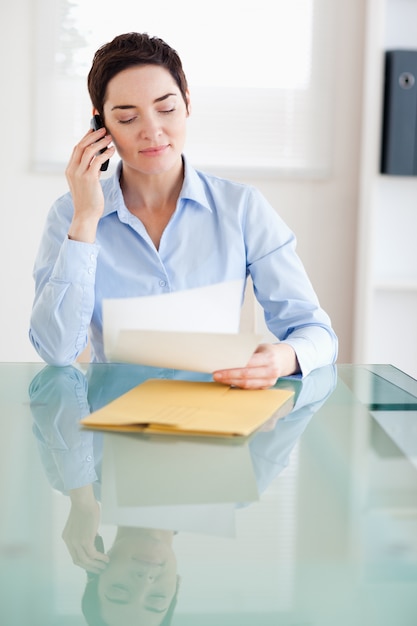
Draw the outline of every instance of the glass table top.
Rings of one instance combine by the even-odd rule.
[[[57,368],[40,363],[0,363],[1,409],[0,623],[9,626],[143,625],[204,626],[417,626],[417,382],[390,365],[344,366],[320,368],[301,381],[297,376],[281,379],[276,386],[295,390],[295,406],[289,414],[270,421],[248,439],[224,439],[99,432],[80,428],[78,420],[147,379],[157,377],[196,380],[211,380],[203,375],[127,365],[97,365]]]

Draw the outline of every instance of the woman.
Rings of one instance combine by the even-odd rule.
[[[315,368],[335,362],[337,354],[337,339],[295,251],[295,237],[259,192],[254,188],[196,171],[183,155],[187,120],[191,110],[190,95],[181,62],[176,52],[160,39],[137,33],[126,33],[97,50],[88,78],[88,86],[94,114],[100,116],[105,127],[87,133],[75,147],[66,171],[70,192],[56,201],[50,212],[34,269],[36,291],[29,338],[44,361],[57,365],[71,364],[85,347],[90,336],[93,361],[105,361],[102,336],[102,298],[151,295],[251,277],[256,297],[263,307],[268,327],[277,338],[277,344],[261,344],[244,368],[213,372],[216,381],[245,388],[265,388],[274,384],[279,377],[298,373],[305,375]],[[114,175],[100,182],[100,168],[117,151],[121,160]]]

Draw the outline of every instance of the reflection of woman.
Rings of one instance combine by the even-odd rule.
[[[112,546],[106,554],[99,534],[100,516],[102,437],[101,433],[79,429],[79,420],[90,412],[90,404],[97,406],[109,401],[155,373],[154,369],[137,366],[98,365],[93,387],[89,389],[85,375],[75,367],[46,367],[35,377],[30,386],[31,408],[34,420],[33,430],[37,440],[44,467],[51,485],[70,497],[71,507],[62,536],[74,563],[88,572],[88,581],[83,598],[82,607],[88,623],[95,626],[110,626],[122,624],[166,625],[170,623],[177,599],[178,581],[175,556],[172,549],[173,531],[119,527]]]
[[[109,563],[100,575],[90,574],[82,602],[83,612],[88,623],[95,626],[118,626],[122,625],[127,626],[141,624],[148,626],[166,625],[170,623],[177,599],[178,581],[176,561],[172,546],[174,533],[162,530],[129,528],[119,528],[113,544],[108,553]]]
[[[254,188],[196,171],[183,155],[187,119],[191,110],[191,100],[181,62],[175,51],[159,39],[136,33],[128,33],[103,46],[95,55],[88,82],[94,113],[101,116],[106,128],[87,132],[74,149],[66,171],[70,192],[58,200],[51,210],[35,266],[36,293],[31,321],[30,337],[35,348],[47,362],[57,365],[70,365],[84,348],[90,335],[93,361],[105,361],[102,333],[102,302],[103,298],[154,295],[231,280],[245,281],[251,275],[256,296],[264,309],[266,322],[279,342],[260,346],[244,368],[215,372],[215,380],[245,388],[261,388],[273,385],[277,378],[299,372],[306,376],[311,370],[336,361],[337,339],[295,251],[295,237],[262,195]],[[100,167],[116,150],[122,159],[114,175],[100,184]]]
[[[79,421],[92,410],[97,409],[148,378],[157,376],[156,368],[118,364],[96,364],[89,367],[88,378],[76,367],[45,367],[33,380],[30,387],[31,408],[34,420],[33,430],[38,442],[41,457],[51,485],[71,497],[71,506],[63,537],[74,563],[93,574],[86,591],[85,605],[92,611],[101,600],[98,575],[106,580],[108,571],[119,574],[119,567],[112,569],[113,557],[118,561],[119,549],[126,565],[137,560],[136,547],[143,547],[148,540],[156,548],[155,538],[165,543],[164,550],[171,551],[173,532],[120,528],[114,545],[107,554],[96,540],[99,532],[102,443],[102,433],[79,429]],[[302,380],[289,378],[280,382],[279,386],[288,387],[296,392],[295,406],[290,414],[280,419],[271,421],[248,442],[259,493],[263,492],[268,485],[287,464],[292,450],[311,418],[332,392],[336,383],[336,366],[328,366],[316,370]],[[204,379],[205,375],[171,370],[158,373],[182,379]],[[167,561],[167,570],[173,565],[172,556]],[[132,551],[127,550],[128,539],[132,541]]]

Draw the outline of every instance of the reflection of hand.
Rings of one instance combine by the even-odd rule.
[[[298,372],[299,368],[295,352],[291,346],[283,342],[278,344],[261,344],[253,354],[245,368],[228,369],[214,372],[213,376],[215,381],[242,388],[249,389],[263,389],[268,388],[274,385],[279,377],[290,375]]]
[[[101,573],[109,559],[108,556],[98,551],[95,546],[95,540],[99,526],[100,516],[100,507],[94,496],[92,485],[88,485],[77,489],[70,490],[71,506],[70,514],[62,534],[63,539],[75,564],[83,568],[89,572],[97,574]]]

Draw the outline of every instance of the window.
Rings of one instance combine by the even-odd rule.
[[[313,177],[328,175],[330,167],[332,124],[332,43],[334,4],[331,0],[227,0],[211,0],[203,11],[200,4],[181,0],[174,3],[162,0],[155,4],[128,0],[89,2],[78,0],[38,0],[35,99],[34,166],[39,170],[63,169],[75,144],[87,130],[91,113],[91,104],[87,93],[86,78],[95,49],[121,32],[137,30],[161,37],[179,52],[189,83],[193,107],[185,151],[195,166],[218,171],[244,171]]]

